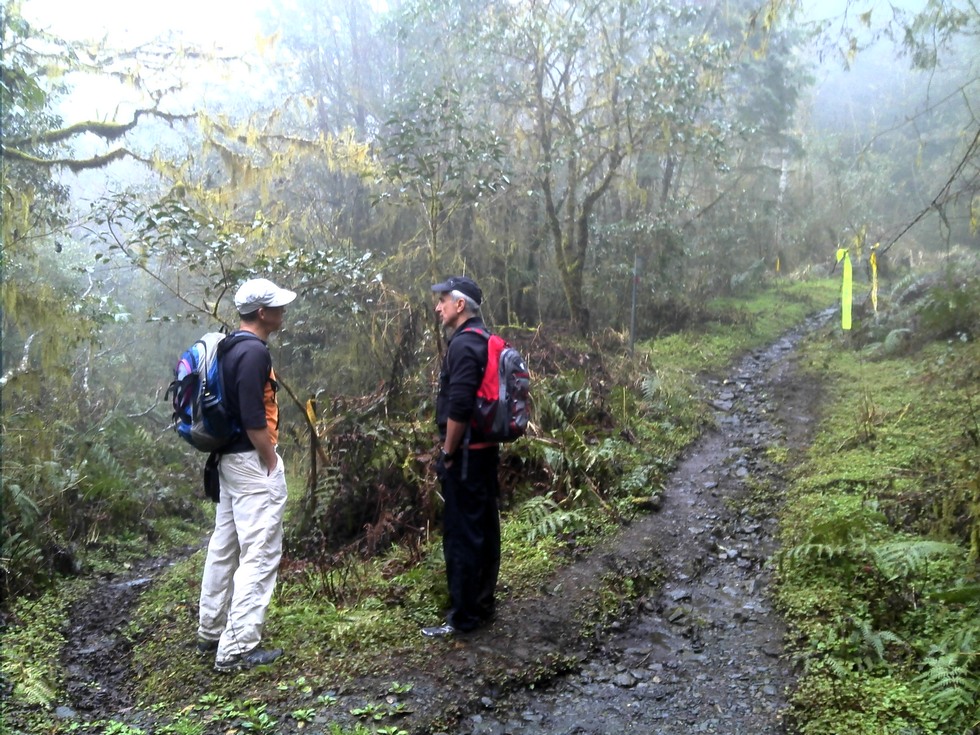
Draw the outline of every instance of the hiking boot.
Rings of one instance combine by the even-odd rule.
[[[422,628],[421,632],[423,636],[433,638],[451,637],[458,632],[455,627],[447,622],[439,626],[427,627]]]
[[[235,655],[229,659],[215,662],[215,670],[224,673],[247,670],[259,666],[271,664],[283,654],[283,648],[269,649],[256,648],[246,653]]]
[[[218,650],[219,640],[211,640],[200,638],[198,638],[196,644],[196,650],[199,655],[204,655],[213,654]]]

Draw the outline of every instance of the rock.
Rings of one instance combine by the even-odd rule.
[[[55,716],[60,719],[75,719],[77,715],[76,711],[70,707],[62,705],[57,707],[54,711]]]
[[[613,683],[618,687],[627,689],[635,687],[637,683],[636,678],[628,672],[625,672],[618,675],[613,679]]]

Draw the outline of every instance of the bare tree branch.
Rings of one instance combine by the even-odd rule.
[[[8,370],[0,379],[0,391],[13,377],[29,372],[29,351],[37,332],[34,332],[27,340],[25,344],[22,358],[19,365]]]
[[[879,251],[882,255],[886,252],[900,239],[931,211],[935,210],[939,211],[949,198],[950,190],[967,164],[974,159],[980,150],[980,127],[978,127],[977,132],[957,166],[947,180],[934,199],[909,222],[888,244]]]

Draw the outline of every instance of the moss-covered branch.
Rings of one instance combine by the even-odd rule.
[[[100,168],[116,160],[127,157],[143,161],[147,161],[125,148],[117,148],[107,153],[86,158],[65,157],[57,158],[49,158],[29,152],[25,150],[39,145],[59,143],[86,133],[95,135],[108,142],[117,140],[136,127],[143,116],[151,116],[165,120],[169,123],[191,119],[196,115],[179,115],[162,112],[154,109],[141,109],[134,112],[132,120],[128,122],[115,122],[83,121],[65,127],[43,131],[31,136],[10,140],[0,148],[3,159],[19,161],[45,167],[65,167],[75,172],[82,170]]]
[[[107,153],[86,158],[66,158],[48,159],[30,154],[14,148],[3,147],[2,152],[4,158],[15,160],[46,167],[65,167],[76,173],[81,170],[102,168],[113,161],[125,158],[131,158],[149,163],[147,159],[143,158],[124,148],[116,149]]]
[[[9,141],[8,146],[12,148],[20,148],[33,144],[50,144],[60,142],[85,133],[91,133],[107,141],[116,140],[137,126],[141,117],[146,116],[151,116],[165,120],[170,123],[191,119],[197,116],[192,114],[180,115],[166,113],[152,108],[135,110],[131,121],[122,123],[118,122],[83,121],[65,127],[43,131],[34,135]]]

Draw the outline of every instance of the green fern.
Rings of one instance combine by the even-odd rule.
[[[798,545],[787,549],[781,550],[778,555],[779,566],[782,570],[787,562],[808,562],[831,561],[850,556],[850,550],[848,546],[824,544],[807,543]]]
[[[948,652],[926,659],[926,670],[914,680],[927,696],[932,707],[942,714],[944,720],[951,726],[969,727],[971,721],[976,721],[978,716],[977,698],[980,693],[980,678],[970,665],[970,657],[957,652]]]
[[[580,417],[588,414],[593,403],[594,398],[591,389],[587,387],[583,387],[554,397],[555,401],[561,408],[567,420],[573,422]]]
[[[142,447],[151,447],[155,441],[144,427],[138,425],[134,425],[130,427],[129,426],[130,438],[134,445]]]
[[[850,643],[856,647],[857,653],[857,663],[864,668],[870,668],[874,663],[886,661],[886,646],[890,643],[905,646],[904,641],[896,634],[888,630],[875,631],[870,622],[865,620],[857,620],[849,638]]]
[[[834,656],[829,656],[821,662],[830,670],[832,675],[838,679],[845,680],[852,674],[852,667],[850,663]]]
[[[628,495],[633,495],[644,491],[649,492],[651,489],[651,475],[655,473],[656,468],[650,465],[640,465],[632,468],[629,472],[625,474],[619,484],[620,491]]]
[[[103,444],[97,443],[91,446],[87,452],[84,464],[88,467],[90,473],[96,475],[104,482],[126,484],[128,483],[128,473],[113,455],[111,450]]]
[[[11,509],[15,509],[18,516],[22,523],[30,525],[37,521],[40,516],[40,510],[34,499],[17,483],[10,482],[3,485],[3,506],[7,517],[11,516]]]
[[[36,705],[46,707],[54,703],[57,697],[57,693],[55,689],[45,678],[44,672],[34,667],[28,661],[20,664],[14,675],[17,681],[14,691],[14,697],[18,700],[27,704]]]
[[[528,526],[526,540],[533,543],[539,539],[579,530],[585,527],[587,517],[585,513],[579,510],[570,510],[562,509],[549,492],[547,496],[536,496],[529,499],[518,509],[517,516],[519,522]]]
[[[815,544],[826,544],[838,546],[862,544],[877,531],[886,525],[886,517],[871,506],[863,506],[859,511],[846,514],[835,514],[827,519],[814,524],[807,535],[806,543]]]
[[[879,570],[890,581],[909,576],[921,571],[926,562],[937,557],[962,557],[965,553],[963,549],[953,544],[920,539],[912,539],[871,546],[869,550]]]
[[[534,410],[537,423],[541,430],[547,432],[556,430],[566,425],[567,421],[564,413],[561,407],[554,399],[549,391],[545,390],[535,391],[534,404]]]
[[[658,374],[647,374],[641,379],[640,386],[641,393],[645,401],[651,403],[655,401],[660,393],[664,390],[664,383]]]
[[[892,301],[901,303],[905,294],[914,290],[924,289],[929,285],[929,281],[918,274],[910,273],[900,279],[892,288],[889,296]]]

